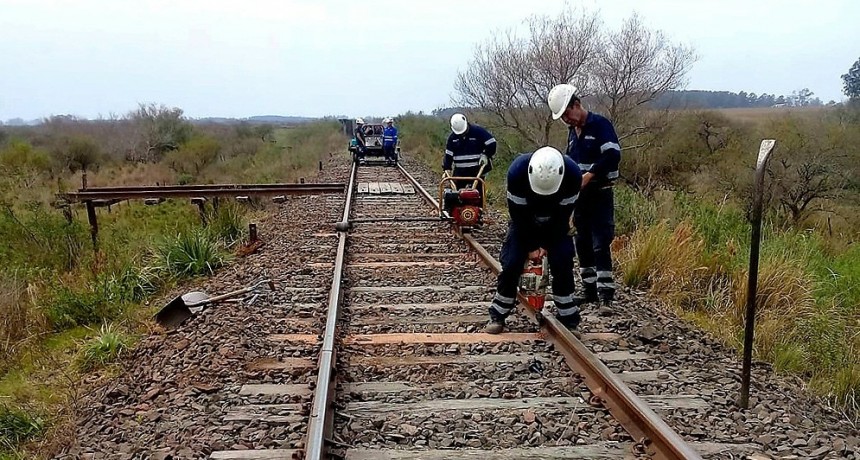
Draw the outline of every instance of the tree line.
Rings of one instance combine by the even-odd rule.
[[[828,105],[835,105],[836,101],[830,100],[826,104],[819,98],[814,96],[813,92],[806,87],[787,96],[764,93],[760,94],[742,91],[736,93],[728,91],[690,90],[670,90],[660,95],[649,105],[653,108],[659,109],[680,108],[708,109],[725,108],[749,108],[788,107],[802,107],[806,106],[817,107]]]

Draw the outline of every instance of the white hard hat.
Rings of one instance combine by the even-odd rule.
[[[363,119],[363,118],[358,117],[360,118],[356,118],[355,123],[358,124],[363,124],[365,123]]]
[[[564,174],[564,159],[561,153],[557,149],[547,146],[539,149],[534,152],[529,162],[528,169],[528,177],[530,186],[533,192],[539,195],[550,195],[556,193],[560,188]]]
[[[393,123],[393,118],[389,117],[384,120],[384,123]]]
[[[452,116],[450,122],[452,131],[456,134],[460,135],[466,132],[468,128],[468,123],[466,118],[464,114],[457,113]]]
[[[556,120],[560,118],[565,111],[577,90],[573,85],[567,84],[559,84],[551,89],[548,96],[548,103],[549,107],[552,112],[552,117]]]

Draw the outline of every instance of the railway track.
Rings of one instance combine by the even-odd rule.
[[[326,179],[350,180],[347,195],[291,197],[265,227],[267,244],[235,270],[220,273],[203,288],[212,291],[245,285],[263,274],[276,280],[277,291],[251,305],[236,303],[193,318],[176,331],[146,339],[129,361],[141,365],[93,398],[91,417],[81,423],[78,445],[57,458],[209,458],[222,460],[304,458],[388,459],[739,458],[758,452],[814,453],[825,441],[809,438],[808,446],[785,448],[802,435],[784,428],[809,422],[802,418],[784,423],[791,410],[773,407],[743,413],[734,408],[730,396],[736,384],[728,355],[715,360],[710,345],[669,317],[643,321],[637,293],[623,292],[615,313],[587,309],[580,342],[553,320],[518,311],[508,319],[509,333],[494,336],[481,333],[494,287],[501,233],[499,227],[457,236],[448,224],[435,219],[433,199],[405,169],[386,167],[349,168],[335,162],[325,169]],[[348,219],[355,222],[347,233],[335,231],[335,223]],[[847,452],[853,439],[849,435],[838,452]],[[810,458],[841,458],[824,454]]]
[[[695,459],[702,457],[663,422],[646,404],[668,410],[696,408],[697,398],[652,395],[642,401],[624,384],[659,378],[653,371],[629,372],[618,378],[600,361],[635,361],[640,357],[621,351],[593,354],[551,317],[529,315],[543,326],[541,331],[523,315],[511,317],[511,333],[492,335],[481,332],[499,264],[471,234],[456,238],[447,222],[427,220],[436,213],[433,196],[402,168],[363,167],[352,170],[342,221],[352,220],[350,233],[317,235],[339,239],[334,262],[315,263],[312,268],[332,270],[325,331],[321,336],[317,374],[304,448],[290,451],[216,452],[212,458],[271,458],[276,455],[298,458],[394,459],[521,458],[592,458],[647,457]],[[621,337],[611,332],[587,332],[583,341],[609,344]],[[277,335],[277,341],[307,343],[320,339],[300,332]],[[302,388],[287,384],[257,389],[267,393],[294,394]],[[725,445],[699,445],[705,452],[724,451]]]

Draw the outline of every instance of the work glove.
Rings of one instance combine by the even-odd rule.
[[[486,154],[482,154],[479,160],[479,166],[484,166],[488,165],[490,161]]]

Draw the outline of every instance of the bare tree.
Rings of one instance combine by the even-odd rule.
[[[578,87],[581,98],[594,101],[618,127],[622,137],[642,134],[653,127],[632,123],[638,110],[664,92],[681,87],[695,58],[691,48],[669,42],[662,33],[648,29],[637,16],[630,17],[618,32],[604,33],[599,15],[595,13],[583,14],[567,8],[557,16],[535,16],[526,21],[527,31],[522,36],[511,30],[496,34],[487,42],[478,46],[468,69],[459,74],[455,86],[457,94],[454,102],[490,115],[496,126],[510,128],[532,144],[543,145],[548,144],[554,125],[545,101],[549,91],[556,84],[570,82]]]
[[[621,139],[639,134],[647,128],[636,123],[637,111],[666,91],[680,88],[686,84],[686,75],[695,60],[695,56],[691,48],[678,44],[671,43],[661,32],[648,29],[635,13],[623,25],[620,30],[608,34],[604,40],[593,70],[593,78],[596,84],[596,98],[598,106],[615,125]]]
[[[829,132],[823,124],[818,122],[802,122],[795,118],[786,118],[772,123],[769,129],[780,142],[774,158],[768,169],[768,173],[772,180],[771,191],[772,199],[788,216],[792,224],[798,224],[814,210],[814,204],[839,197],[843,192],[848,180],[847,174],[855,161],[851,159],[845,144],[846,139],[840,132]]]
[[[553,123],[546,105],[546,97],[552,87],[561,82],[576,82],[582,91],[586,91],[589,83],[588,75],[584,70],[595,58],[600,43],[600,21],[597,13],[577,15],[573,10],[568,10],[556,17],[534,16],[526,21],[527,31],[522,37],[512,30],[497,34],[484,44],[477,46],[472,62],[467,70],[459,73],[455,85],[457,93],[456,102],[461,105],[474,108],[490,115],[496,125],[512,129],[528,141],[537,144],[548,144]]]

